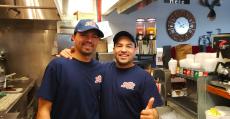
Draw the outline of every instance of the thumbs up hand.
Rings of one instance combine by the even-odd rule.
[[[154,99],[152,96],[149,100],[148,104],[147,104],[146,108],[141,111],[140,119],[159,119],[159,116],[157,111],[154,107],[153,109],[152,106],[154,103]]]

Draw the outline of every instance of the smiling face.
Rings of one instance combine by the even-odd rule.
[[[98,36],[96,31],[94,30],[87,30],[89,31],[82,32],[78,32],[74,35],[72,37],[73,42],[74,40],[75,46],[75,47],[77,51],[78,52],[84,56],[89,56],[93,54],[93,53],[96,49],[96,47],[100,38]]]
[[[134,64],[133,62],[136,51],[136,48],[134,42],[131,41],[128,37],[124,36],[123,36],[119,38],[114,47],[114,48],[113,52],[116,60],[117,66],[121,68],[128,68],[133,66]]]

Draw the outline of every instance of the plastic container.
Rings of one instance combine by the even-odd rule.
[[[209,112],[209,110],[207,110],[206,112],[205,110],[206,119],[221,119],[221,115],[215,116],[211,115]]]
[[[136,34],[137,36],[141,34],[142,35],[144,36],[145,34],[145,20],[143,18],[140,18],[136,19]]]
[[[154,34],[152,35],[156,36],[156,19],[152,18],[148,18],[146,22],[146,33],[147,35]]]
[[[169,62],[168,63],[169,69],[171,73],[172,74],[176,74],[177,66],[177,60],[175,60],[171,58]]]

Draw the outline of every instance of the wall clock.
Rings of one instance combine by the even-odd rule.
[[[174,40],[180,42],[186,41],[190,39],[193,35],[196,29],[196,23],[195,18],[192,13],[188,11],[183,9],[178,9],[180,10],[176,10],[171,13],[167,20],[167,31],[169,36]]]

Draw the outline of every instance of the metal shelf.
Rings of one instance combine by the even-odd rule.
[[[197,79],[193,77],[184,75],[182,74],[176,74],[176,77],[180,77],[194,81],[197,81]]]
[[[174,109],[179,112],[187,118],[185,119],[193,119],[197,118],[198,115],[197,110],[197,103],[193,101],[188,98],[184,97],[178,97],[176,98],[169,98],[167,102],[167,106],[168,105]]]

